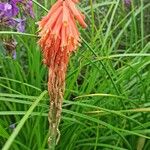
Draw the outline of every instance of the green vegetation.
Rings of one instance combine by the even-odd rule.
[[[82,43],[76,53],[72,55],[69,63],[66,81],[66,88],[63,107],[62,119],[60,125],[61,138],[55,150],[150,150],[150,55],[150,4],[149,0],[135,0],[130,7],[125,6],[122,0],[83,0],[80,6],[81,10],[86,14],[86,21],[88,28],[84,30],[81,29]],[[19,33],[8,31],[0,31],[0,36],[7,37],[13,35],[17,42],[17,59],[13,59],[3,53],[4,49],[0,42],[0,136],[0,149],[7,150],[43,150],[48,149],[47,143],[48,133],[48,124],[47,115],[49,108],[49,98],[46,91],[47,87],[47,69],[42,63],[40,48],[37,44],[37,25],[35,24],[46,12],[54,1],[51,0],[39,1],[34,0],[35,21],[32,19],[28,20],[28,25],[26,33]]]

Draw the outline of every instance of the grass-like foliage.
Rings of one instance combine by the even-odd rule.
[[[62,119],[60,125],[61,138],[55,150],[150,150],[150,55],[150,4],[149,0],[133,0],[130,6],[124,5],[123,0],[82,0],[79,6],[86,16],[87,29],[81,31],[82,43],[76,53],[72,55],[68,68],[66,82],[66,88],[63,107]],[[0,37],[8,37],[13,35],[17,42],[17,57],[15,60],[4,54],[5,49],[0,42],[0,149],[7,150],[43,150],[48,149],[47,143],[48,135],[48,122],[47,115],[49,108],[49,98],[46,91],[47,87],[47,69],[42,63],[40,48],[37,44],[37,27],[36,23],[42,16],[46,14],[54,0],[38,1],[34,0],[34,5],[35,19],[29,19],[27,25],[26,33],[20,33],[9,31],[0,31]]]

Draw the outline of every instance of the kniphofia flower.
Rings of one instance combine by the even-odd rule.
[[[80,44],[80,34],[77,28],[76,21],[84,28],[88,25],[84,22],[85,17],[76,7],[76,3],[80,2],[78,0],[57,0],[57,1],[51,8],[47,15],[41,19],[38,24],[39,24],[40,33],[39,34],[40,38],[39,42],[38,42],[42,49],[43,55],[43,62],[47,65],[49,69],[48,84],[48,89],[51,100],[50,101],[50,106],[49,119],[51,135],[56,137],[56,134],[58,134],[58,125],[59,125],[62,106],[63,97],[65,86],[65,79],[67,67],[69,59],[70,56],[73,51],[75,51]]]

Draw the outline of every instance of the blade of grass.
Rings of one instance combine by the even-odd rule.
[[[8,150],[16,137],[26,121],[29,117],[31,113],[32,113],[34,109],[42,99],[47,93],[47,91],[42,92],[41,94],[32,105],[21,120],[20,121],[20,122],[17,126],[14,131],[4,145],[2,149],[3,150]]]

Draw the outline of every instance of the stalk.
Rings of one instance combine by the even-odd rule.
[[[48,87],[50,98],[50,107],[48,116],[49,126],[49,138],[48,140],[49,150],[54,150],[59,140],[60,136],[59,127],[61,116],[62,108],[63,96],[65,84],[65,79],[61,81],[58,73],[58,69],[54,74],[54,70],[52,71],[49,67],[49,76]],[[64,74],[64,72],[62,72],[60,73]]]

